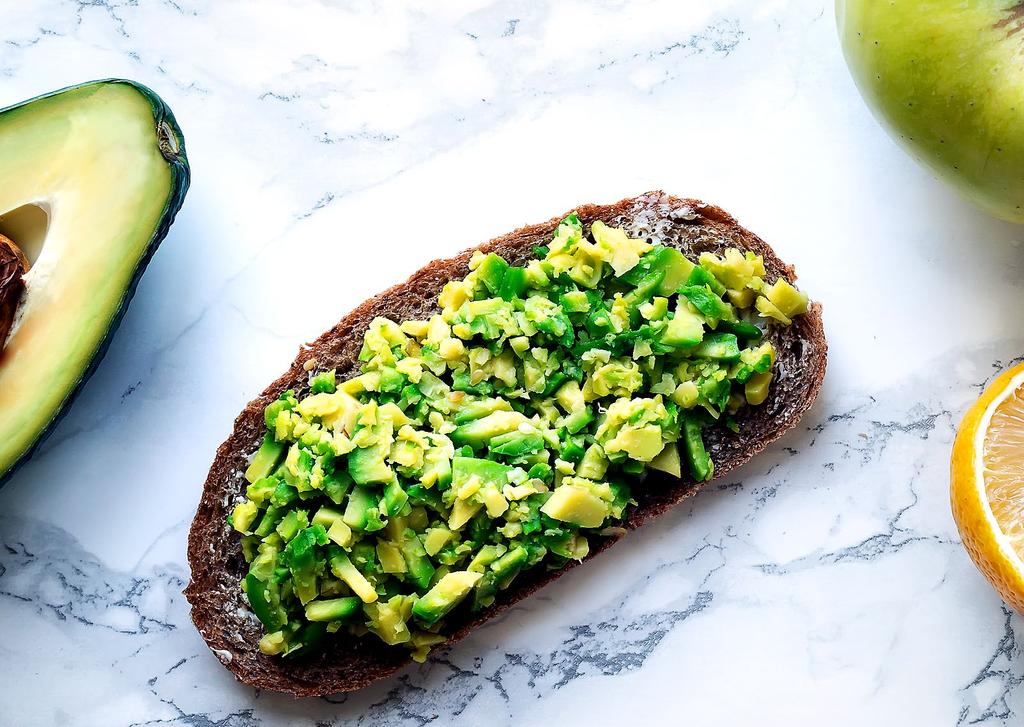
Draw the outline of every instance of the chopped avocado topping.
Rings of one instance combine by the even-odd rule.
[[[691,260],[672,247],[651,244],[596,220],[589,228],[571,214],[525,265],[516,267],[495,253],[473,255],[466,278],[446,283],[439,297],[439,312],[422,320],[373,319],[364,337],[358,374],[345,379],[334,370],[311,371],[307,391],[286,391],[265,409],[266,434],[245,473],[246,496],[235,503],[227,522],[241,534],[249,572],[241,583],[251,608],[266,630],[258,646],[263,653],[284,656],[306,653],[339,629],[408,648],[419,661],[450,632],[448,623],[489,607],[521,573],[535,567],[559,568],[590,553],[591,541],[621,522],[646,469],[704,482],[715,473],[703,430],[714,427],[728,437],[739,431],[736,411],[763,403],[770,396],[775,354],[771,332],[809,309],[807,297],[783,278],[767,284],[760,256],[732,249]]]

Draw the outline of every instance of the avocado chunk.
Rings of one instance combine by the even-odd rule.
[[[808,298],[806,293],[799,291],[783,278],[779,279],[764,291],[765,297],[786,317],[790,319],[796,315],[805,313],[808,309]]]
[[[669,413],[660,397],[650,399],[641,398],[631,399],[620,398],[609,406],[602,422],[595,434],[595,438],[610,459],[621,459],[622,454],[640,462],[649,462],[662,451],[668,425]]]
[[[393,477],[385,487],[383,502],[386,513],[389,517],[399,516],[404,510],[409,500],[408,494],[401,485],[397,477]]]
[[[653,459],[648,463],[651,469],[668,473],[676,477],[681,477],[682,472],[679,451],[676,445],[670,443],[665,445],[661,452]]]
[[[685,285],[680,290],[680,295],[687,299],[705,318],[712,327],[716,326],[721,320],[730,321],[735,319],[735,312],[730,304],[726,302],[707,285]],[[696,267],[695,272],[702,269]]]
[[[421,540],[413,531],[407,530],[404,534],[400,547],[401,552],[406,564],[409,578],[419,589],[427,589],[435,573],[435,569],[427,555]]]
[[[503,288],[503,284],[506,276],[510,268],[509,264],[497,254],[491,253],[486,256],[477,268],[477,279],[484,284],[491,295],[498,295]]]
[[[441,527],[427,529],[423,542],[424,549],[427,555],[434,556],[453,538],[453,532],[443,527]]]
[[[483,503],[460,498],[454,501],[447,523],[448,529],[455,531],[463,528],[483,507]]]
[[[255,454],[244,475],[248,482],[253,483],[272,474],[283,458],[285,450],[285,445],[276,441],[271,434],[267,432],[260,447]]]
[[[452,419],[456,425],[461,425],[484,417],[497,411],[512,411],[512,407],[507,400],[499,398],[486,398],[467,401],[460,405],[454,413]]]
[[[679,306],[673,317],[668,320],[667,325],[659,340],[664,344],[676,348],[685,348],[695,346],[701,342],[704,336],[704,327],[703,320],[697,315],[691,312],[684,306]]]
[[[499,589],[507,586],[526,564],[529,556],[528,550],[522,546],[518,546],[498,558],[490,564],[490,568],[484,571],[483,577],[478,583],[475,589],[472,607],[474,612],[492,604]]]
[[[767,397],[770,383],[772,379],[772,375],[769,371],[764,373],[755,373],[749,381],[744,385],[744,395],[748,404],[753,405],[760,405]]]
[[[713,471],[713,464],[704,446],[700,423],[692,417],[687,416],[683,418],[682,439],[685,448],[690,472],[697,481],[704,481],[710,478]]]
[[[468,483],[471,477],[478,477],[482,482],[492,484],[501,487],[508,483],[507,477],[511,467],[492,460],[467,457],[454,457],[452,464],[452,486],[456,489]]]
[[[711,333],[706,336],[693,352],[693,357],[712,359],[722,361],[736,361],[741,357],[736,336],[730,333]]]
[[[585,488],[576,485],[564,484],[555,489],[552,495],[541,508],[541,512],[556,520],[570,523],[582,527],[595,528],[601,526],[609,512],[608,504]]]
[[[317,569],[315,549],[316,545],[325,545],[328,541],[325,531],[322,526],[316,525],[304,529],[297,533],[288,543],[285,549],[286,561],[291,572],[293,588],[300,601],[304,605],[317,596]]]
[[[182,134],[166,104],[149,89],[128,81],[101,81],[73,87],[0,110],[0,233],[12,239],[31,264],[25,276],[26,290],[18,309],[18,321],[7,338],[0,366],[0,484],[52,428],[101,359],[146,266],[182,204],[190,179]]]
[[[343,517],[343,523],[353,530],[370,532],[381,529],[379,506],[380,500],[371,489],[364,487],[355,487],[351,493]]]
[[[758,340],[762,338],[764,334],[762,330],[757,326],[751,323],[740,320],[734,321],[720,321],[717,330],[724,333],[732,333],[738,337],[753,340]]]
[[[392,574],[407,573],[407,567],[404,559],[399,549],[394,543],[386,541],[379,541],[376,546],[376,552],[378,560],[384,573]]]
[[[596,444],[592,444],[587,448],[582,459],[576,467],[576,471],[579,476],[594,480],[599,480],[605,476],[609,464],[600,445]]]
[[[388,483],[394,478],[394,472],[385,460],[390,453],[392,434],[392,425],[388,423],[374,424],[371,430],[376,442],[367,447],[355,449],[349,453],[348,462],[348,473],[356,483],[362,485]]]
[[[320,622],[341,621],[345,622],[353,620],[356,616],[362,612],[362,600],[357,597],[345,597],[334,599],[316,600],[305,605],[305,616],[309,621]]]
[[[651,424],[640,427],[623,428],[615,438],[606,443],[608,450],[625,452],[633,459],[646,462],[652,461],[662,449],[663,444],[661,427]]]
[[[264,626],[268,632],[276,631],[284,626],[288,617],[280,605],[276,584],[268,583],[257,578],[254,574],[250,573],[245,580],[245,589],[247,597],[254,613]]]
[[[501,494],[501,490],[508,482],[508,474],[513,470],[510,466],[488,459],[465,457],[454,457],[452,465],[452,490],[458,495],[453,504],[447,525],[450,530],[458,530],[464,527],[474,515],[486,506],[490,517],[497,517],[509,506]],[[475,494],[467,497],[465,488],[472,488]]]
[[[484,572],[485,568],[491,564],[504,554],[506,550],[504,545],[487,544],[480,548],[471,561],[467,569],[474,572]]]
[[[487,448],[491,453],[512,458],[518,458],[534,452],[542,451],[545,447],[545,442],[540,432],[526,433],[514,431],[491,438]],[[589,415],[589,409],[581,411]]]
[[[366,626],[380,637],[388,645],[405,644],[411,640],[411,633],[406,622],[411,614],[412,599],[401,595],[395,595],[386,602],[369,604],[363,608],[369,618]]]
[[[637,287],[642,280],[650,279],[653,272],[657,275],[656,291],[658,295],[665,296],[677,293],[680,286],[687,280],[695,265],[690,261],[677,249],[664,246],[656,246],[641,257],[638,264],[620,279]]]
[[[358,597],[365,603],[371,603],[377,600],[378,596],[377,592],[362,573],[354,566],[349,557],[340,547],[331,546],[329,560],[331,572],[347,584]]]
[[[482,577],[482,573],[466,571],[458,571],[445,574],[436,584],[415,603],[412,610],[413,615],[419,622],[428,627],[436,623],[462,601],[468,594],[473,587]]]
[[[513,411],[495,411],[487,415],[457,427],[450,435],[453,442],[457,445],[469,445],[475,448],[485,446],[492,438],[515,431],[523,424],[528,422],[527,418],[519,412]]]

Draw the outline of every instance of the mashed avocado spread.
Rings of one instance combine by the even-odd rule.
[[[590,539],[614,532],[631,502],[630,488],[643,488],[647,468],[703,481],[715,471],[701,437],[705,426],[737,427],[732,415],[743,406],[761,404],[769,394],[775,351],[762,330],[770,320],[782,326],[807,310],[807,297],[781,278],[769,285],[761,257],[734,249],[689,260],[675,248],[652,245],[596,220],[586,235],[577,215],[569,215],[525,267],[511,266],[497,254],[474,253],[467,278],[446,284],[439,297],[440,312],[426,320],[373,320],[363,338],[361,375],[339,382],[334,371],[312,372],[307,395],[286,391],[265,410],[267,433],[245,474],[249,486],[227,520],[240,534],[249,570],[241,585],[266,632],[258,646],[266,654],[299,655],[340,630],[410,648],[418,661],[445,638],[447,616],[457,608],[463,616],[484,609],[521,573],[530,568],[557,569],[588,554]]]

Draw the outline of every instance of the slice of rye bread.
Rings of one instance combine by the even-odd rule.
[[[306,697],[356,690],[389,675],[411,662],[406,648],[388,646],[374,637],[356,638],[342,632],[329,637],[320,653],[296,659],[265,656],[256,648],[263,629],[250,610],[238,583],[247,571],[237,534],[226,523],[226,518],[246,484],[240,473],[247,467],[247,455],[256,449],[264,433],[263,411],[283,390],[294,389],[300,397],[309,391],[307,365],[317,370],[336,368],[341,380],[358,373],[358,356],[364,331],[373,317],[384,316],[397,320],[425,318],[438,310],[436,299],[444,283],[467,275],[471,249],[453,258],[430,262],[404,282],[364,302],[311,345],[302,348],[291,367],[240,413],[230,436],[217,450],[189,536],[188,554],[192,580],[184,592],[192,608],[192,619],[213,652],[241,681],[252,686]],[[705,442],[715,465],[715,480],[722,478],[795,426],[817,395],[825,374],[827,349],[819,304],[813,304],[807,314],[797,317],[791,327],[769,324],[767,335],[777,350],[776,374],[767,400],[761,406],[743,408],[736,417],[739,435],[718,426],[705,430]],[[704,251],[719,253],[730,246],[762,255],[768,283],[781,276],[794,283],[795,270],[781,261],[767,244],[718,207],[656,191],[610,205],[582,205],[575,210],[587,229],[596,220],[625,228],[629,235],[676,247],[692,258]],[[654,472],[632,491],[638,505],[630,509],[623,528],[632,530],[684,500],[706,484]],[[476,627],[564,573],[540,568],[523,574],[484,611],[473,616],[463,608],[449,616],[448,623],[457,626],[449,640],[458,641]],[[547,243],[563,214],[541,224],[524,227],[476,248],[501,255],[512,264],[522,264],[532,256],[534,246]],[[587,562],[618,540],[615,536],[592,540]]]

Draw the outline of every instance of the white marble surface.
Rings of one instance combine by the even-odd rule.
[[[1004,607],[970,563],[958,540],[947,506],[947,454],[957,419],[983,384],[1020,354],[1024,231],[978,215],[898,151],[863,107],[841,61],[830,0],[681,2],[313,2],[197,0],[29,0],[0,3],[0,106],[89,78],[124,76],[149,84],[173,107],[186,136],[194,183],[178,220],[150,267],[102,367],[44,448],[0,493],[0,719],[3,725],[368,725],[479,724],[906,725],[1019,724],[1024,713],[1023,621]],[[722,204],[799,267],[804,288],[824,303],[832,356],[824,391],[802,426],[750,465],[423,667],[349,697],[299,701],[241,687],[212,656],[190,623],[184,598],[186,533],[209,461],[241,407],[290,362],[293,353],[361,300],[431,260],[585,201],[609,201],[656,187]]]

